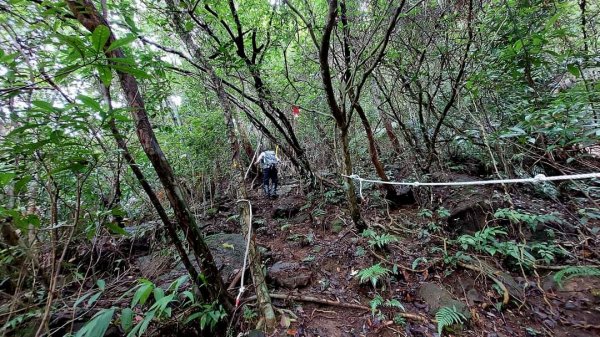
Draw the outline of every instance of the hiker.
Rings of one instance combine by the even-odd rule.
[[[258,157],[255,164],[261,163],[261,165],[263,172],[263,189],[267,197],[276,198],[277,196],[276,192],[278,180],[277,173],[278,175],[277,166],[279,161],[275,152],[270,150],[264,150]]]

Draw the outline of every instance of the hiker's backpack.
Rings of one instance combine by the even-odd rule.
[[[262,159],[262,162],[263,168],[276,168],[278,163],[278,161],[273,151],[265,151],[265,153]]]

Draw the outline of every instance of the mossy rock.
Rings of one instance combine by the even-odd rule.
[[[418,293],[421,298],[426,302],[429,307],[429,313],[434,316],[441,307],[454,307],[468,319],[470,319],[471,315],[467,305],[464,302],[454,299],[451,293],[441,286],[434,283],[423,283],[419,289]]]

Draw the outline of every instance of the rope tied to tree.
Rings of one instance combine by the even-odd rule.
[[[244,285],[244,276],[247,265],[247,263],[249,252],[251,238],[252,226],[252,207],[251,202],[247,199],[241,199],[237,201],[237,203],[244,202],[248,202],[249,212],[249,216],[250,220],[248,224],[248,229],[246,247],[244,256],[243,265],[241,272],[240,287],[235,303],[236,309],[239,305],[240,301],[242,295],[246,289]]]
[[[594,173],[576,174],[570,175],[546,176],[543,174],[538,174],[531,178],[507,179],[488,180],[470,181],[446,182],[399,182],[365,179],[356,174],[348,175],[341,174],[344,177],[359,181],[359,193],[361,198],[363,199],[362,190],[363,182],[392,185],[412,186],[416,187],[423,186],[463,186],[484,185],[497,184],[520,183],[537,183],[549,181],[575,180],[600,178],[600,172]]]

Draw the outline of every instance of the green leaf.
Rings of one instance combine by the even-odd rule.
[[[190,303],[194,303],[195,301],[195,297],[193,293],[190,291],[188,290],[181,292],[182,296],[183,296],[188,299]]]
[[[108,27],[104,25],[99,25],[94,31],[92,34],[92,42],[94,47],[96,51],[101,51],[103,47],[104,47],[110,36],[110,31]]]
[[[134,307],[138,302],[140,305],[144,305],[146,301],[152,292],[154,288],[154,284],[150,281],[141,279],[141,284],[140,286],[134,295],[131,307]]]
[[[135,22],[131,16],[127,15],[123,15],[123,17],[125,21],[131,30],[131,31],[135,33],[139,32],[139,30],[136,25]]]
[[[133,66],[118,64],[120,65],[114,64],[111,67],[116,70],[130,74],[136,77],[136,78],[149,79],[152,77],[142,70]]]
[[[115,309],[111,308],[112,309],[104,309],[100,311],[82,328],[78,331],[75,337],[101,337],[105,334],[112,319]]]
[[[106,223],[105,225],[112,233],[125,236],[129,236],[129,233],[117,224],[110,222],[112,223]]]
[[[30,176],[25,176],[16,182],[14,187],[15,193],[19,193],[32,179],[32,177]]]
[[[120,318],[121,322],[121,326],[125,333],[126,333],[130,332],[133,327],[133,321],[134,313],[132,309],[130,308],[124,308],[121,313],[121,317]]]
[[[101,291],[104,291],[105,289],[106,282],[102,279],[98,279],[96,283],[98,287]]]
[[[58,110],[50,103],[45,101],[35,100],[31,102],[33,103],[31,104],[37,107],[41,110],[47,112],[55,112]]]
[[[189,275],[186,274],[178,278],[176,281],[172,282],[168,289],[170,291],[177,292],[181,285],[189,279]]]
[[[107,51],[111,51],[124,46],[128,44],[137,39],[136,35],[131,34],[116,40],[112,42],[107,50]]]
[[[77,98],[86,106],[96,111],[97,112],[102,113],[104,112],[99,103],[96,99],[90,97],[85,95],[78,95]]]
[[[16,174],[11,172],[7,172],[5,173],[0,173],[0,187],[4,187],[5,186],[11,181],[12,181]]]
[[[156,310],[156,312],[160,315],[171,302],[173,301],[175,294],[172,294],[161,298],[155,302],[153,306],[152,305],[151,310]]]
[[[96,68],[98,72],[98,74],[102,82],[105,86],[109,86],[111,84],[112,80],[112,72],[111,68],[104,65],[97,65]]]
[[[164,296],[164,292],[162,288],[158,287],[156,287],[153,292],[154,294],[155,301],[157,301],[161,300]]]
[[[572,64],[568,64],[570,65],[567,65],[567,69],[570,73],[576,77],[579,77],[580,75],[580,71],[577,65]]]
[[[27,231],[30,225],[36,227],[37,229],[40,225],[40,221],[38,217],[34,214],[29,214],[26,216],[21,217],[18,213],[13,216],[14,219],[13,219],[15,226],[19,229],[23,231]]]
[[[184,324],[187,324],[192,321],[197,319],[203,315],[205,313],[203,312],[197,312],[192,314],[184,320]]]
[[[77,299],[73,306],[75,308],[84,301],[90,296],[94,293],[87,293]]]
[[[61,82],[64,78],[78,69],[82,66],[78,64],[73,64],[75,65],[70,65],[60,69],[55,73],[55,79],[57,82]]]
[[[102,292],[101,291],[96,293],[92,296],[91,296],[87,303],[88,308],[89,307],[93,305],[98,299],[102,294]]]

